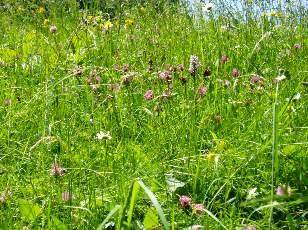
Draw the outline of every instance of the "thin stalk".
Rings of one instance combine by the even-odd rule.
[[[277,127],[276,122],[277,118],[276,111],[277,102],[279,89],[279,84],[277,81],[276,86],[276,88],[275,101],[273,105],[273,112],[272,121],[273,133],[272,150],[272,160],[271,185],[271,203],[273,203],[274,193],[274,188],[275,170],[275,164],[278,156],[276,156],[277,150]],[[271,206],[270,212],[269,225],[269,229],[272,229],[273,211],[273,206]]]

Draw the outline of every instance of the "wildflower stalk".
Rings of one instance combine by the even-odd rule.
[[[272,120],[273,134],[272,132],[273,137],[272,146],[272,160],[271,185],[271,204],[273,203],[274,193],[274,189],[275,189],[274,185],[275,173],[275,167],[276,163],[278,163],[277,141],[277,121],[276,123],[277,118],[276,109],[278,97],[279,87],[279,82],[277,82],[276,85],[275,97],[275,101],[273,105],[273,113]],[[269,225],[269,229],[272,229],[273,211],[273,205],[271,205],[270,212]]]

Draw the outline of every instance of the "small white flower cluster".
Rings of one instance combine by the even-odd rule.
[[[109,131],[105,133],[104,131],[100,131],[100,132],[96,134],[97,139],[100,140],[104,139],[105,140],[111,140],[112,138]]]

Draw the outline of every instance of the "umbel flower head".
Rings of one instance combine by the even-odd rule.
[[[189,72],[190,72],[192,76],[195,76],[197,70],[200,66],[200,62],[197,56],[193,55],[191,55],[190,60]]]

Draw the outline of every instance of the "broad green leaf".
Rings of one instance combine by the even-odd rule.
[[[158,218],[157,212],[155,208],[150,208],[146,214],[143,222],[144,226],[146,230],[148,229],[152,229],[158,226],[159,223]]]
[[[33,203],[27,200],[23,199],[19,199],[18,202],[19,206],[19,210],[21,214],[21,216],[25,219],[29,221],[33,221],[40,215],[42,211],[39,205]]]
[[[60,221],[60,220],[53,216],[52,218],[53,226],[54,227],[58,230],[66,230],[68,229],[66,225]]]

